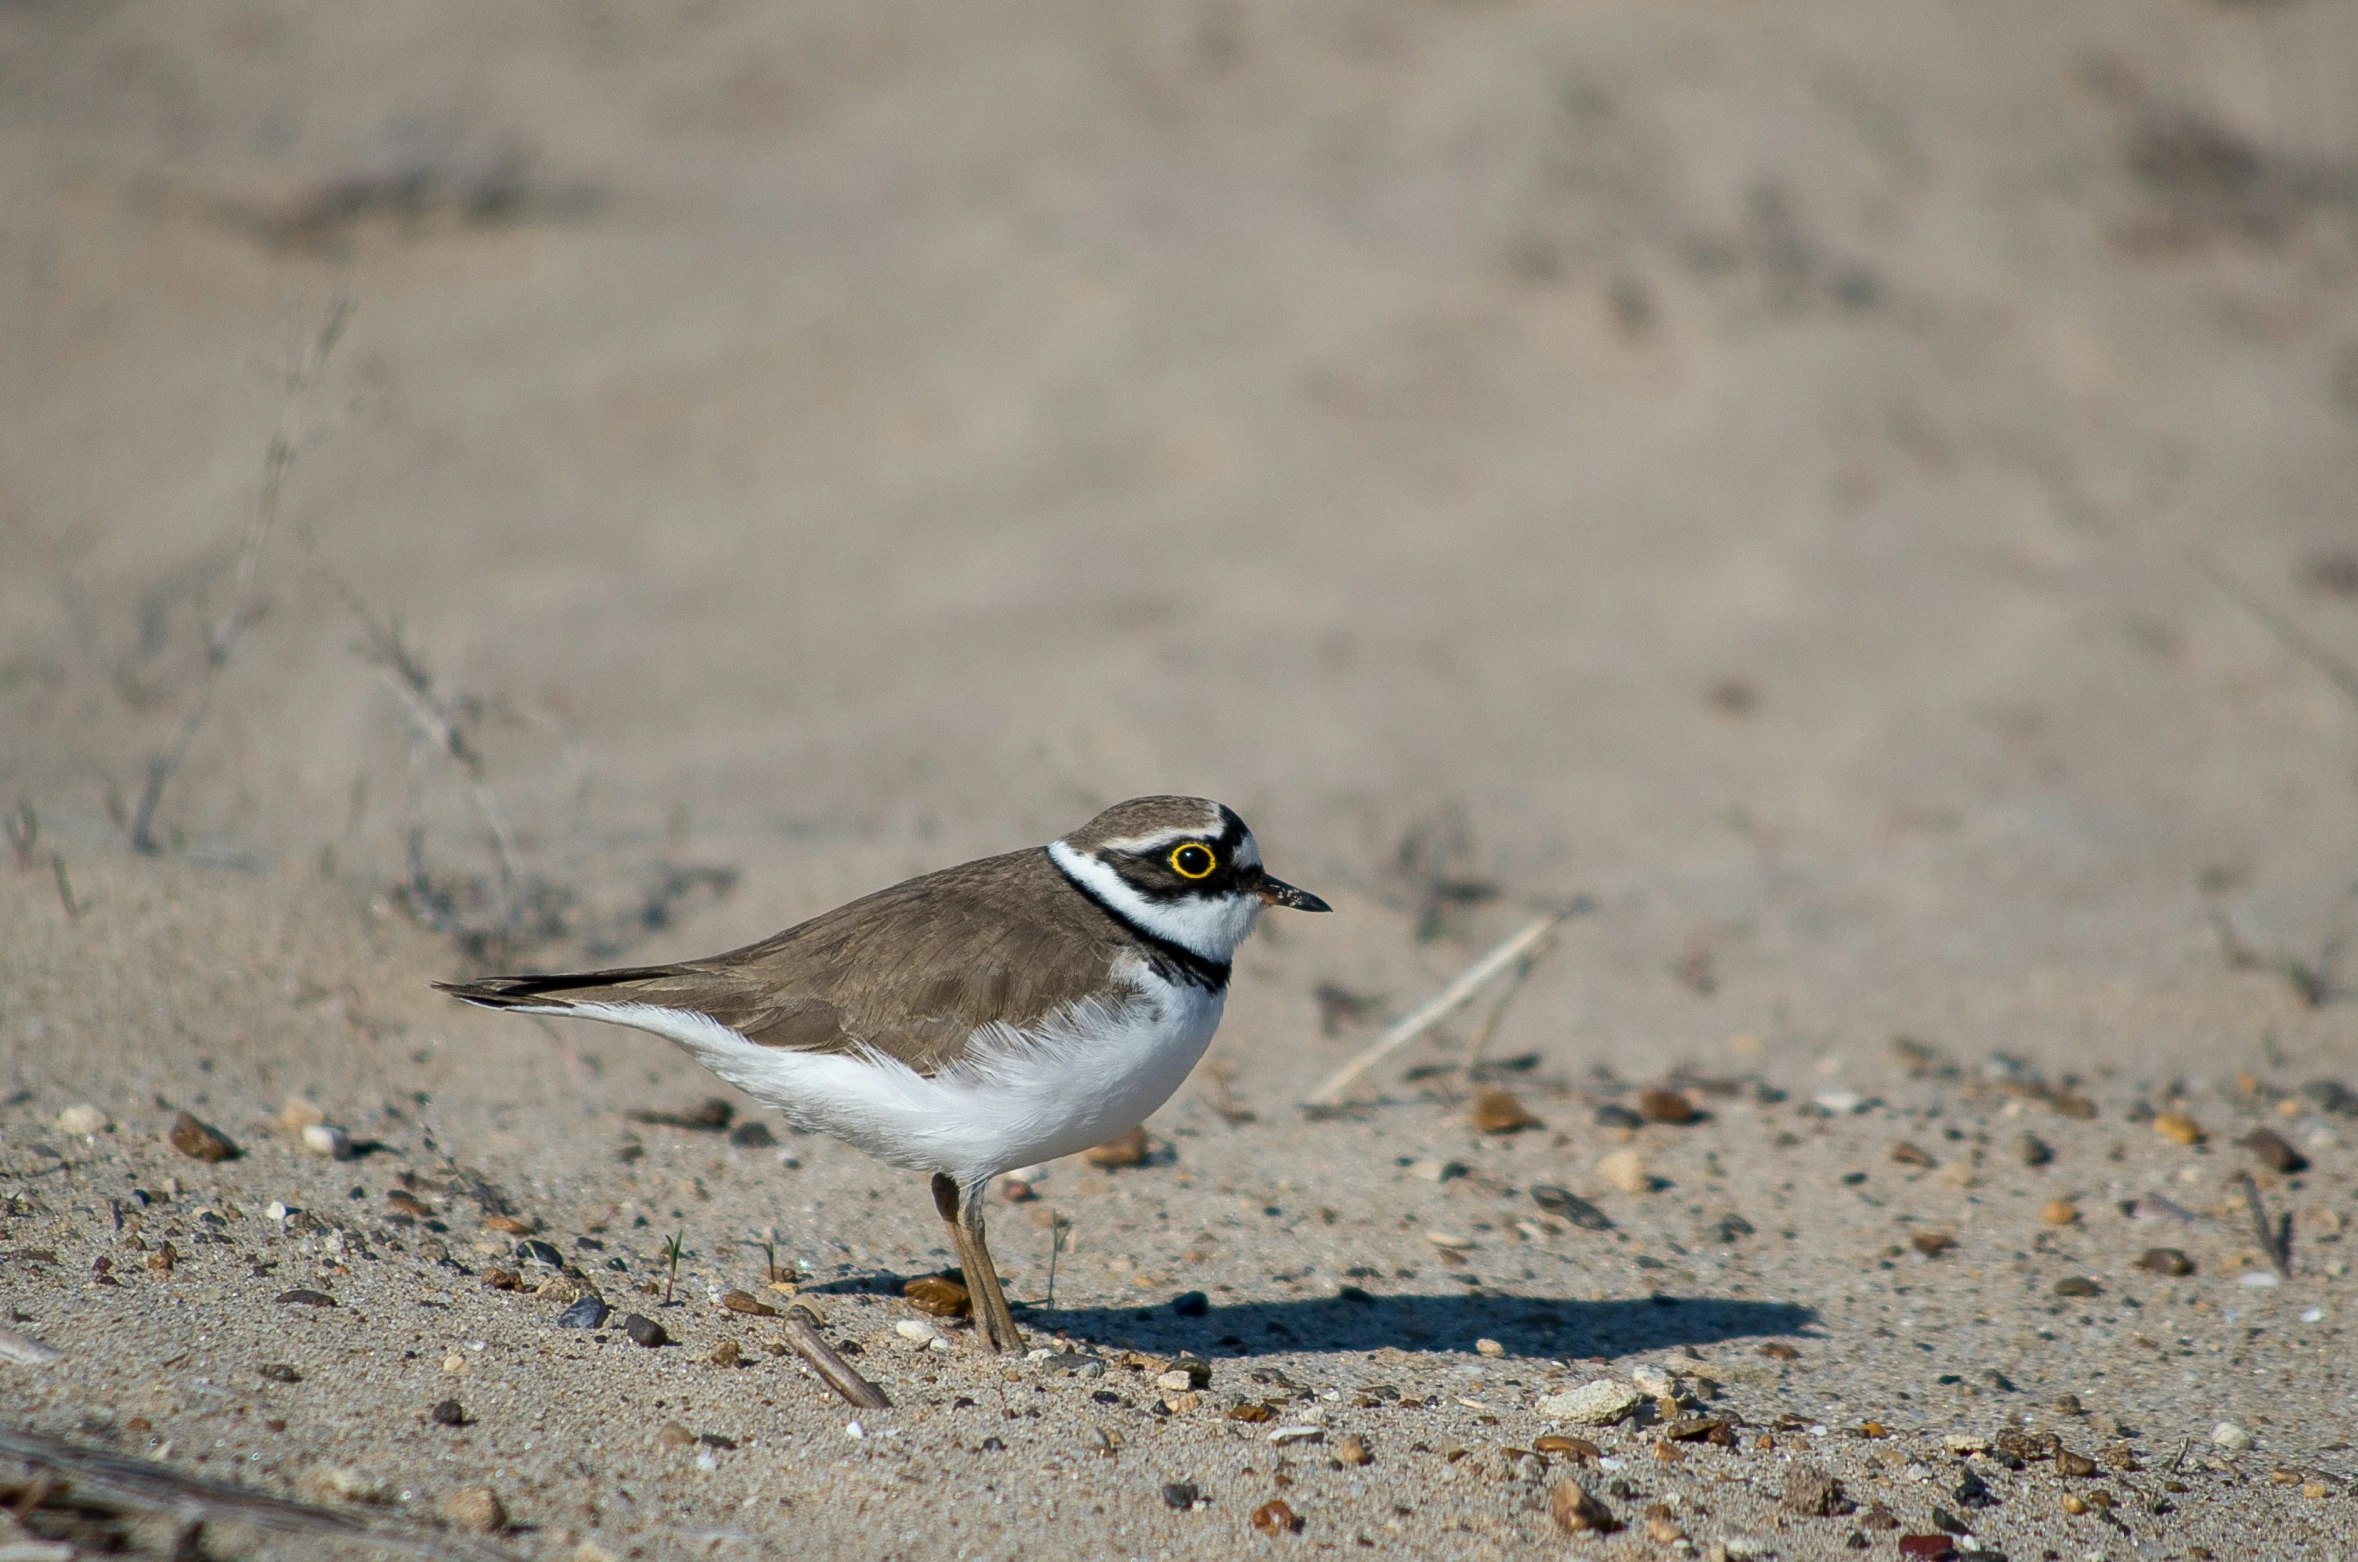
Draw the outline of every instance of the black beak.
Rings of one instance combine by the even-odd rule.
[[[1264,874],[1257,888],[1257,892],[1266,904],[1311,912],[1329,912],[1332,908],[1319,897]]]

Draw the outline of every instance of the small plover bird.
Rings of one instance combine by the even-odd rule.
[[[529,1014],[582,1017],[640,1029],[679,1043],[715,1074],[775,1108],[795,1127],[831,1134],[891,1163],[925,1171],[970,1287],[979,1338],[995,1352],[1023,1345],[986,1246],[983,1201],[991,1177],[1098,1145],[1133,1129],[1173,1094],[1205,1051],[1221,1018],[1234,955],[1266,905],[1325,912],[1327,903],[1266,873],[1256,840],[1233,810],[1207,799],[1155,795],[1122,802],[1049,845],[977,860],[902,882],[730,953],[663,966],[434,984],[475,1005]]]

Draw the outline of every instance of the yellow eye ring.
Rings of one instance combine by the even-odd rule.
[[[1175,848],[1168,859],[1172,870],[1184,879],[1199,881],[1210,876],[1218,868],[1218,858],[1212,849],[1200,843],[1189,842]]]

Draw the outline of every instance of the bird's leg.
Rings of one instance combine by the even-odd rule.
[[[982,1236],[981,1201],[982,1189],[964,1190],[948,1175],[934,1174],[931,1186],[937,1209],[949,1231],[969,1293],[971,1316],[981,1343],[994,1352],[1022,1348],[1022,1339],[1014,1324]]]
[[[1016,1324],[987,1246],[983,1211],[987,1184],[963,1190],[961,1223],[968,1235],[968,1284],[979,1326],[985,1331],[985,1340],[994,1351],[1022,1351],[1026,1342]]]

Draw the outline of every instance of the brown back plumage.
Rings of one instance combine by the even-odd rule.
[[[1022,1028],[1102,989],[1115,956],[1142,948],[1138,937],[1065,879],[1040,847],[948,868],[891,886],[736,951],[680,964],[555,976],[519,976],[436,986],[489,1007],[563,1008],[584,1004],[645,1004],[702,1013],[767,1047],[845,1053],[869,1046],[929,1076],[955,1063],[976,1027],[997,1020]]]

